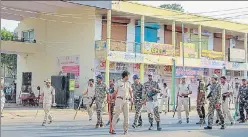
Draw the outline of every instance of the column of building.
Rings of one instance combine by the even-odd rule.
[[[144,29],[145,31],[145,16],[141,16],[141,25],[140,29],[141,27],[140,31],[141,30],[140,34],[140,38],[141,50],[141,54],[143,54],[144,50],[144,34],[145,36],[144,32],[145,33]],[[144,63],[141,63],[140,66],[140,80],[143,84],[144,80],[144,74],[145,68],[144,67]]]
[[[245,33],[244,36],[244,42],[245,56],[245,63],[247,64],[248,63],[247,60],[247,33]],[[244,74],[244,78],[247,79],[247,72],[245,69]]]

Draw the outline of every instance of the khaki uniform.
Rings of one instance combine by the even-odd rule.
[[[189,85],[185,83],[186,84],[179,84],[178,90],[179,90],[178,105],[177,109],[179,110],[177,112],[179,121],[183,120],[181,118],[182,104],[184,107],[184,109],[186,114],[186,118],[189,118],[189,110],[188,103],[189,105],[189,100],[188,96],[182,96],[182,93],[187,94],[189,93]]]
[[[5,95],[3,90],[1,90],[1,112],[2,114],[5,102]]]
[[[233,122],[234,122],[233,116],[232,115],[229,109],[229,105],[230,97],[226,97],[225,100],[222,100],[222,109],[224,116],[227,116],[230,121]],[[231,86],[227,83],[223,84],[225,85],[221,84],[220,83],[221,87],[221,91],[222,95],[227,94],[225,93],[231,92]],[[219,115],[217,113],[217,119],[219,119]]]
[[[50,113],[50,110],[53,102],[52,101],[52,96],[55,95],[55,89],[51,86],[48,88],[46,85],[43,89],[44,94],[43,101],[43,107],[45,114],[44,119],[44,123],[48,122],[47,121],[47,117],[49,120],[50,121],[52,121],[52,117]]]
[[[131,83],[128,81],[119,80],[116,84],[114,89],[118,91],[116,96],[115,107],[115,114],[113,118],[113,129],[114,131],[117,123],[117,119],[119,118],[120,113],[124,112],[123,113],[124,119],[123,127],[125,132],[126,131],[128,130],[129,120],[129,103],[130,95],[129,91],[131,90]]]
[[[169,93],[169,89],[167,86],[166,88],[162,88],[161,91],[162,99],[161,97],[160,108],[161,111],[160,112],[162,111],[167,112],[168,112],[168,103]]]
[[[89,117],[89,119],[92,119],[93,114],[93,110],[91,106],[90,108],[90,104],[91,104],[93,99],[95,95],[95,87],[94,86],[90,87],[92,86],[88,86],[87,91],[87,95],[86,102],[85,102],[87,110]]]

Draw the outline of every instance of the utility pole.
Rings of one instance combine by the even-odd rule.
[[[182,22],[182,55],[183,69],[183,75],[185,73],[185,69],[184,58],[184,24]]]

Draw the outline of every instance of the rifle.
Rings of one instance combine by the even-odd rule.
[[[177,98],[177,105],[174,111],[173,117],[173,119],[177,110],[178,104],[178,95]]]
[[[91,107],[92,107],[94,100],[95,102],[96,97],[94,96],[90,105],[88,106]]]

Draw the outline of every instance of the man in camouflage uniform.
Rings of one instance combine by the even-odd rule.
[[[97,117],[97,121],[96,128],[103,127],[102,114],[102,110],[103,104],[106,98],[107,90],[106,84],[102,82],[103,78],[102,75],[97,75],[97,82],[95,86],[95,97],[96,97],[95,101],[96,105]]]
[[[150,125],[149,130],[152,130],[153,126],[153,114],[155,117],[155,119],[157,123],[157,129],[159,132],[162,128],[160,126],[160,116],[158,108],[158,103],[157,94],[160,93],[160,89],[161,90],[158,83],[152,79],[153,77],[152,73],[149,73],[148,76],[149,81],[145,83],[144,82],[145,91],[143,95],[143,100],[146,105],[148,114],[148,117]]]
[[[205,109],[204,104],[205,106],[205,100],[206,86],[204,80],[203,82],[203,77],[200,75],[197,80],[199,81],[197,96],[197,110],[200,120],[198,123],[195,124],[203,124],[201,123],[205,124]]]
[[[209,113],[208,118],[208,126],[203,128],[206,129],[212,129],[213,123],[214,111],[216,110],[219,116],[221,123],[221,129],[225,129],[225,123],[223,113],[221,108],[222,98],[221,90],[221,86],[218,82],[217,79],[218,81],[218,77],[215,73],[211,78],[212,83],[210,88],[210,92],[207,97],[209,99],[209,103],[208,112]]]
[[[239,102],[239,109],[240,117],[239,121],[241,121],[238,123],[245,123],[245,119],[244,110],[245,109],[247,113],[248,111],[247,105],[248,99],[248,87],[246,81],[246,79],[242,79],[242,84],[239,88],[239,91],[238,96],[236,102]]]
[[[142,94],[144,90],[144,88],[142,84],[141,84],[139,80],[139,76],[138,75],[134,75],[133,77],[134,83],[132,85],[133,94],[134,98],[135,112],[136,112],[135,115],[134,122],[132,126],[134,128],[138,127],[136,126],[142,126],[142,120],[141,116],[142,106]],[[138,125],[137,124],[138,122]]]

